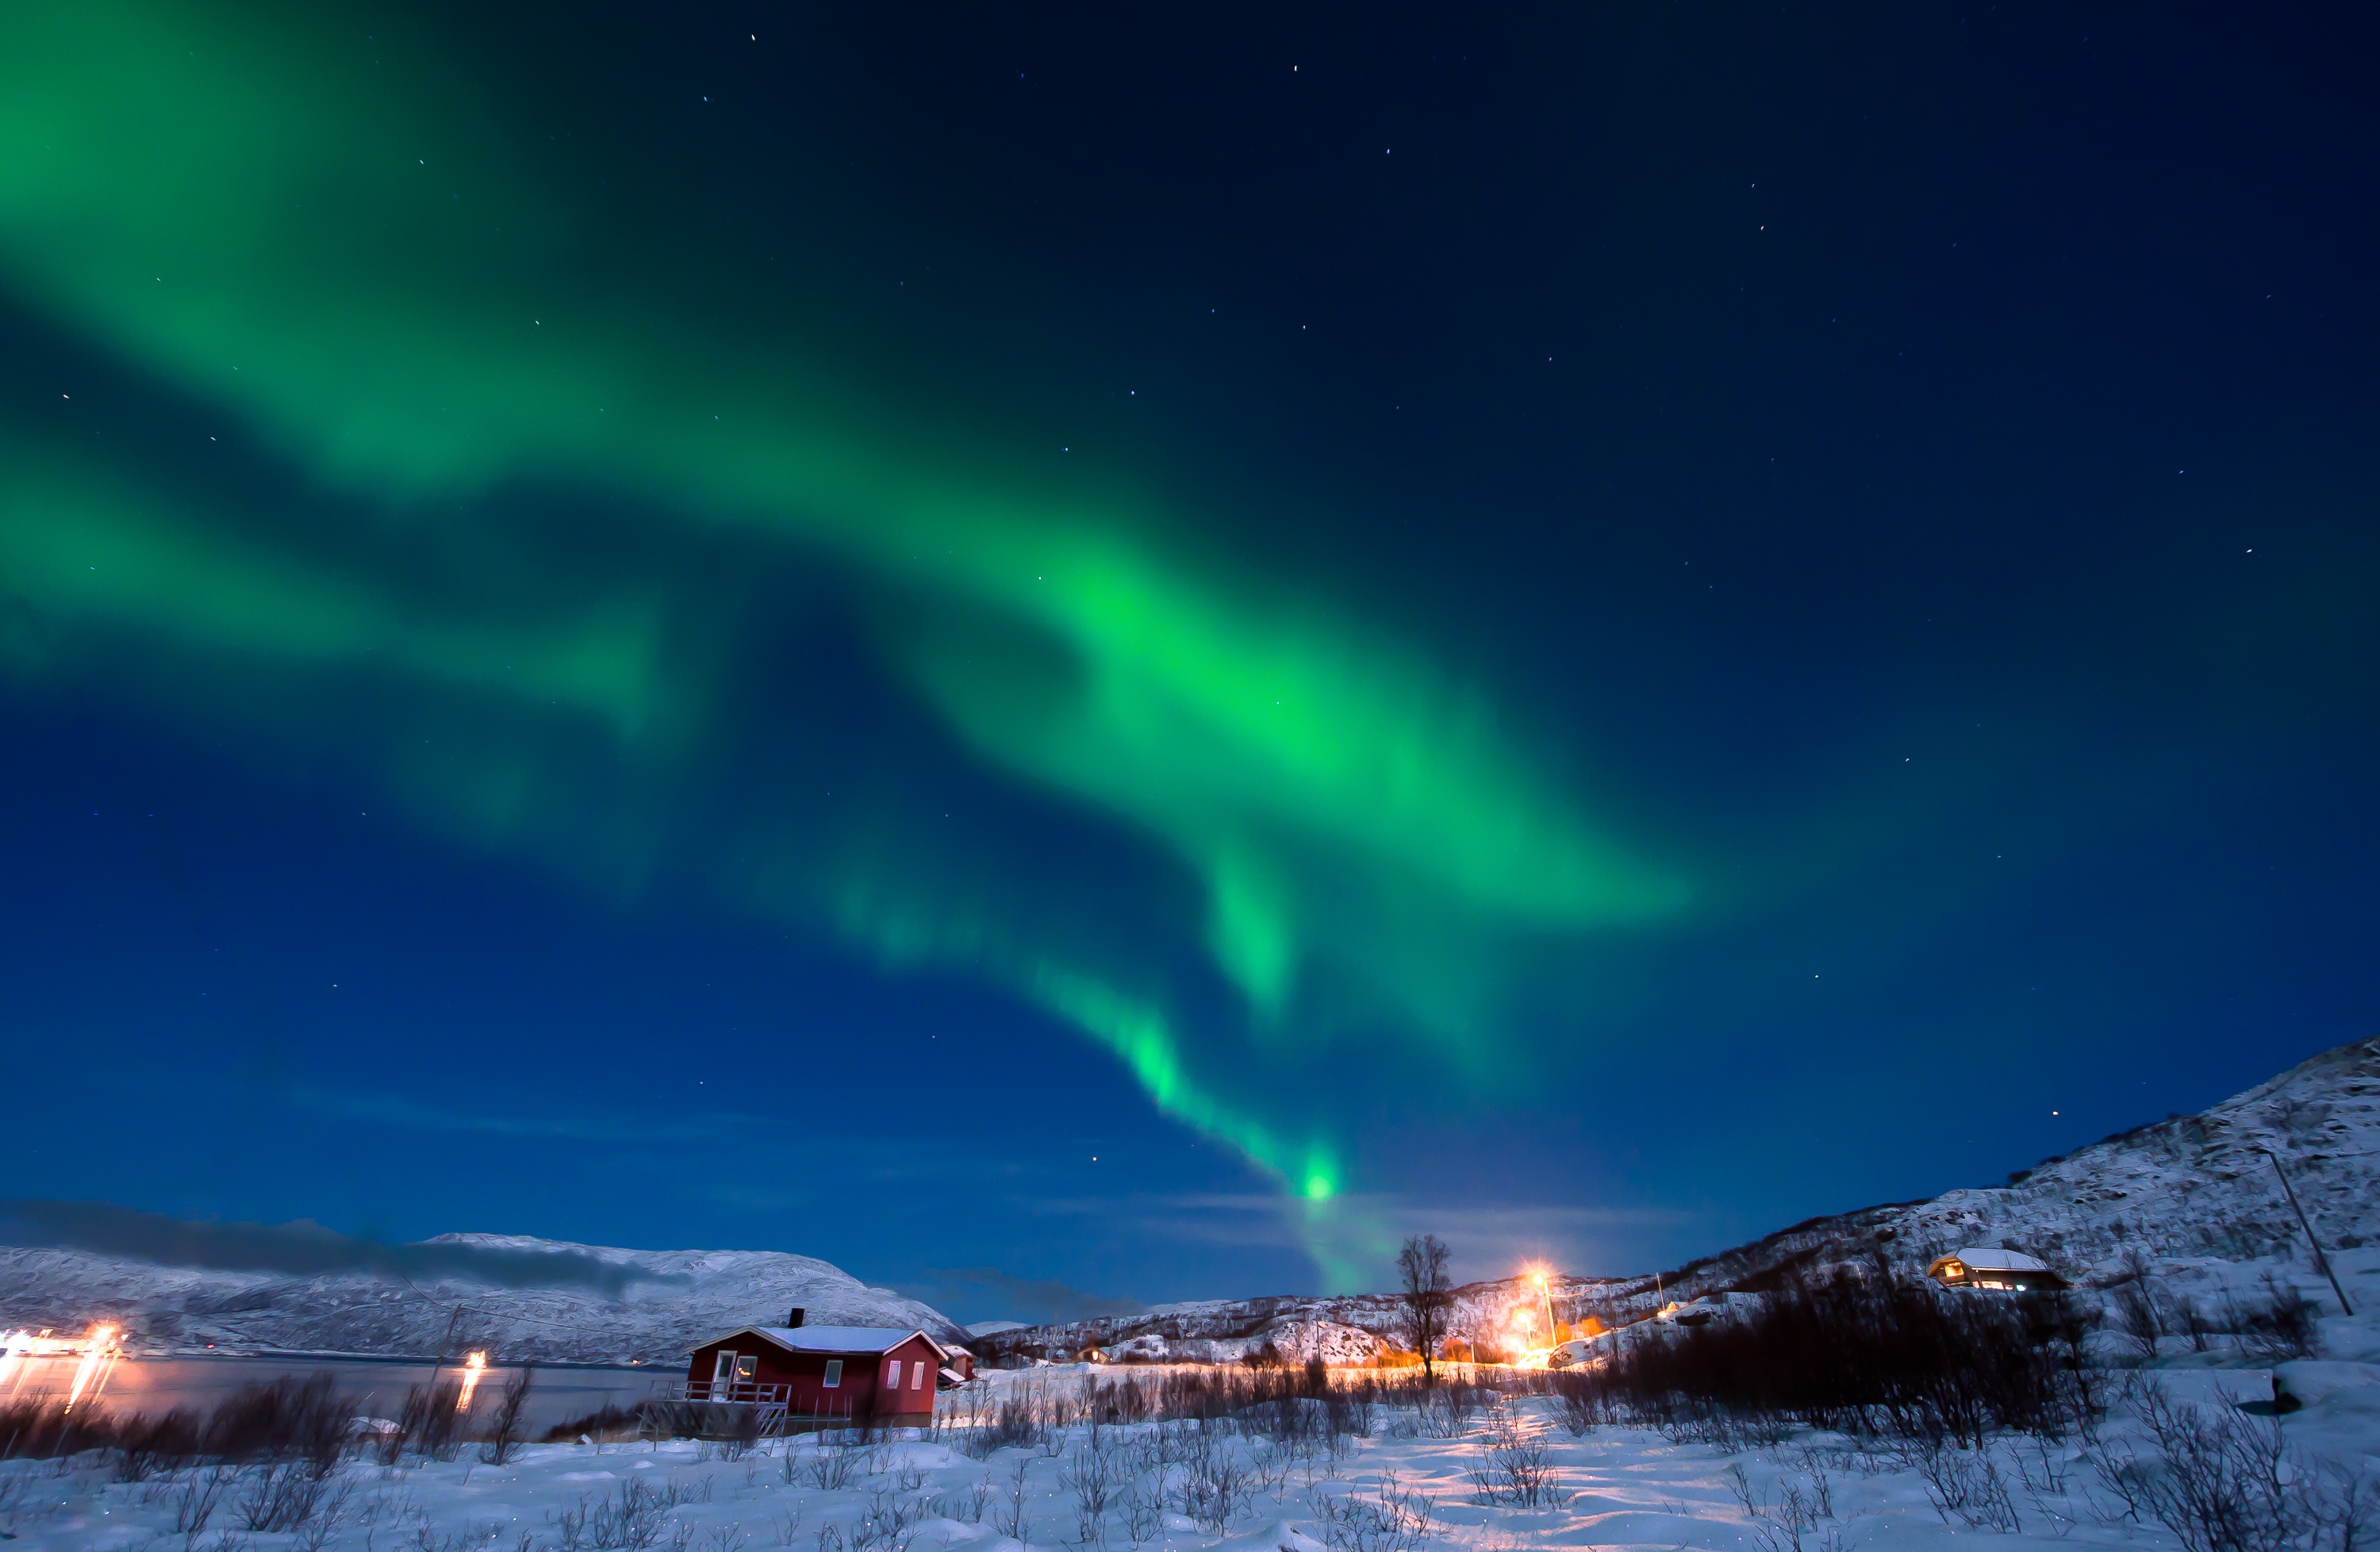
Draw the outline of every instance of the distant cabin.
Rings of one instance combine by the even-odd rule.
[[[1653,1318],[1662,1323],[1690,1328],[1706,1325],[1719,1317],[1745,1316],[1755,1313],[1764,1302],[1761,1294],[1730,1291],[1704,1294],[1688,1303],[1671,1302],[1657,1311]]]
[[[929,1426],[939,1389],[972,1379],[972,1355],[965,1349],[941,1343],[919,1329],[804,1325],[745,1327],[691,1348],[682,1400],[752,1406],[762,1410],[782,1426],[812,1423],[868,1423],[885,1427]]]
[[[1937,1258],[1928,1268],[1928,1275],[1944,1287],[2005,1291],[2056,1291],[2069,1289],[2072,1285],[2037,1257],[1999,1247],[1971,1247]]]

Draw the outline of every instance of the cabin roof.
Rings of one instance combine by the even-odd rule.
[[[707,1339],[686,1351],[692,1352],[740,1336],[754,1335],[787,1351],[834,1355],[878,1355],[890,1351],[917,1337],[924,1340],[939,1357],[948,1357],[949,1351],[920,1328],[902,1328],[807,1325],[799,1328],[768,1328],[749,1326]]]
[[[1935,1263],[1937,1267],[1944,1261],[1955,1259],[1973,1271],[2015,1273],[2047,1273],[2052,1270],[2046,1263],[2031,1255],[1999,1247],[1973,1247],[1961,1249]]]

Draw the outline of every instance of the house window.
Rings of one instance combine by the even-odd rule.
[[[902,1361],[894,1360],[890,1364],[888,1389],[896,1390],[900,1389],[903,1367]]]
[[[721,1350],[716,1355],[713,1378],[715,1382],[732,1382],[735,1377],[739,1356],[732,1350]]]
[[[910,1385],[912,1390],[921,1389],[927,1367],[925,1361],[919,1361],[913,1367],[913,1374]]]
[[[838,1388],[842,1377],[843,1363],[841,1359],[828,1360],[825,1364],[822,1386],[829,1388]]]
[[[749,1384],[757,1381],[757,1354],[741,1354],[736,1357],[735,1370],[735,1379],[739,1384]]]

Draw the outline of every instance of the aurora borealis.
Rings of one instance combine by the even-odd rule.
[[[656,1243],[708,1235],[829,1255],[879,1279],[978,1263],[1153,1298],[1261,1276],[1363,1284],[1411,1215],[1454,1198],[1560,1249],[1668,1255],[1767,1211],[1936,1187],[2205,1093],[2191,1073],[2112,1077],[2157,1046],[2244,1080],[2362,1028],[2374,976],[2318,944],[2371,912],[2336,871],[2371,854],[2370,820],[2336,783],[2371,747],[2365,301],[2338,292],[2345,230],[2282,188],[2228,193],[2219,240],[2156,247],[2154,318],[2111,249],[2155,203],[2082,200],[2111,160],[2165,188],[2197,152],[2117,137],[2069,72],[2096,67],[2171,114],[2146,60],[2197,46],[2177,36],[2045,64],[2027,28],[1939,69],[1972,89],[2023,80],[2058,127],[1993,153],[1906,83],[1868,91],[1914,139],[1875,147],[1849,111],[1763,76],[1755,42],[1511,24],[1471,39],[1213,31],[1178,71],[1148,63],[1183,40],[984,18],[928,40],[908,25],[702,9],[652,18],[121,3],[17,8],[0,19],[0,289],[17,380],[0,417],[0,655],[17,763],[14,1052],[107,1049],[128,1069],[243,1071],[240,1104],[329,1123],[635,1153],[691,1115],[728,1174],[766,1174],[797,1134],[813,1184],[886,1142],[849,1118],[789,1121],[768,1073],[915,1082],[936,1111],[996,1117],[928,1194],[1031,1179],[958,1250],[894,1250],[816,1203],[698,1191],[634,1168],[607,1209],[516,1184],[481,1223],[464,1162],[441,1162],[411,1200],[361,1170],[312,1205],[227,1161],[168,1188],[77,1179],[65,1136],[48,1137],[12,1195],[112,1195],[141,1208]],[[1287,1230],[1213,1270],[1051,1227],[1113,1201],[1281,1200]],[[97,770],[208,835],[182,874],[87,857],[55,827]],[[1803,1185],[1724,1186],[1774,1136],[1777,1103],[1825,1134]],[[1195,1167],[1154,1142],[1122,1182],[1062,1180],[1074,1136],[1217,1141]],[[1984,1112],[1951,1158],[1894,1160],[1916,1112],[1960,1093]],[[300,944],[320,930],[391,951],[379,1003]],[[526,911],[556,945],[544,972],[470,950]],[[1608,72],[1632,55],[1713,113],[1653,108]],[[164,1085],[126,1103],[154,1136],[200,1133]],[[1844,79],[1926,55],[1922,30],[1867,39]],[[564,1026],[520,1012],[553,985],[602,982]],[[1968,164],[1971,206],[1935,202],[1925,160]],[[2058,134],[2105,159],[2042,190]],[[748,983],[732,1015],[685,991],[695,973]],[[735,1100],[677,1092],[693,1069],[742,1074]],[[2253,940],[2224,971],[2174,969],[2207,943]],[[233,940],[245,994],[190,969]],[[645,1073],[623,1090],[538,1076],[589,1067]],[[273,1005],[262,1037],[200,995]],[[215,866],[204,921],[164,904]]]

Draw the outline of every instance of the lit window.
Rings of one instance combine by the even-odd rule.
[[[757,1380],[757,1355],[737,1355],[734,1373],[735,1380],[738,1384],[752,1383]]]
[[[890,1364],[888,1388],[893,1390],[900,1389],[903,1367],[902,1361],[894,1360]]]
[[[842,1377],[843,1361],[838,1358],[826,1362],[822,1382],[823,1388],[838,1388]]]

